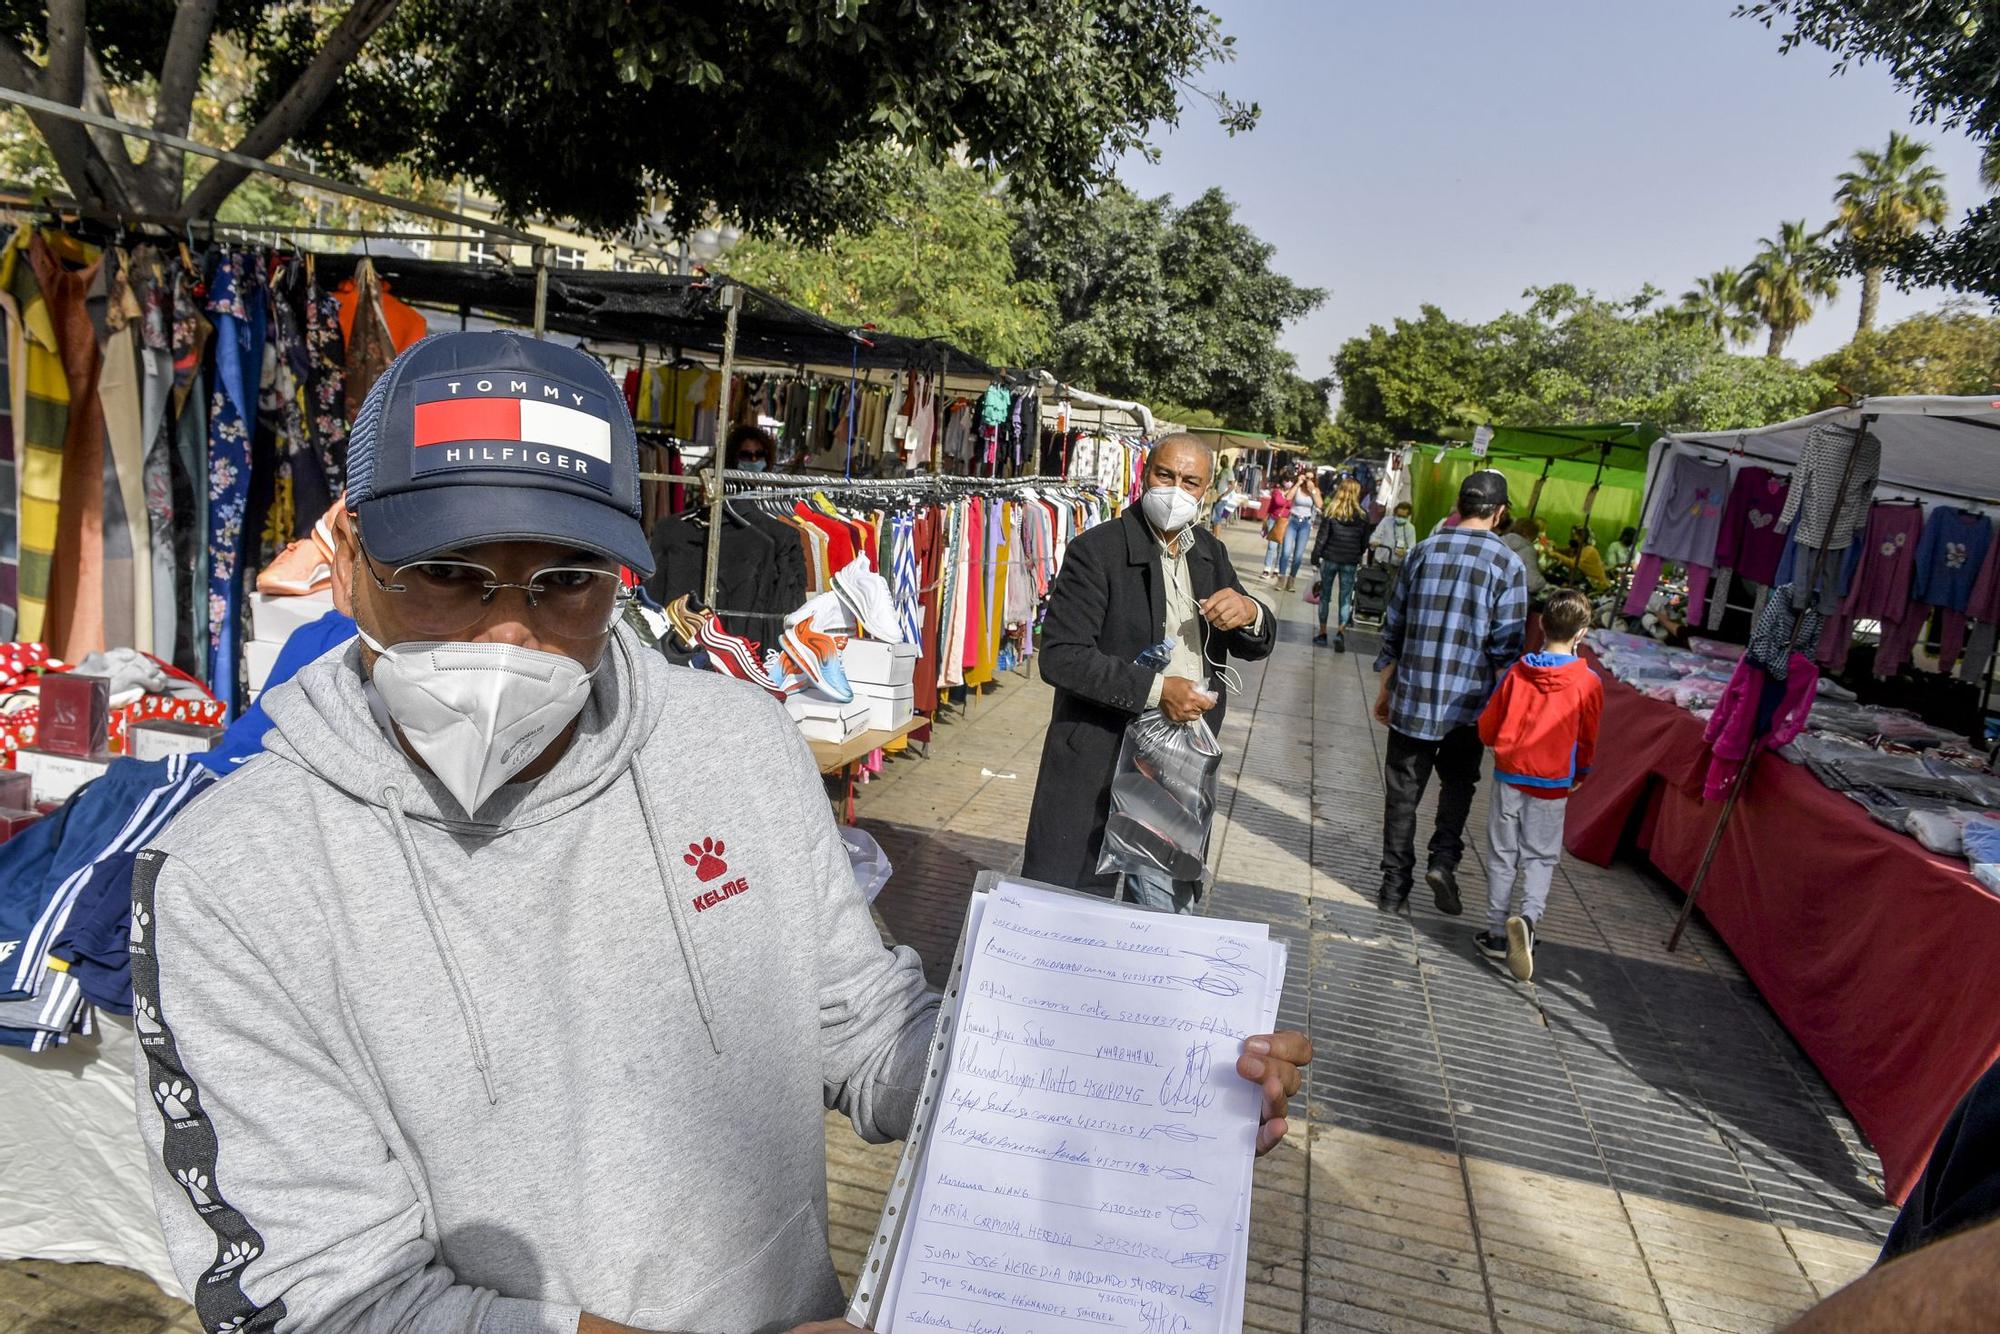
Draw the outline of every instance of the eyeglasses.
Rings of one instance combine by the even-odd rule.
[[[515,589],[524,593],[532,626],[556,638],[583,640],[605,635],[620,614],[624,601],[619,574],[615,570],[585,566],[554,566],[536,570],[523,582],[502,581],[489,567],[457,559],[435,559],[409,563],[395,568],[386,580],[376,572],[373,558],[363,553],[363,562],[379,590],[395,596],[395,613],[413,633],[447,640],[479,623],[501,589]]]

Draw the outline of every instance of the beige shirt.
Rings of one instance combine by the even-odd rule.
[[[1202,651],[1203,635],[1214,633],[1203,620],[1193,588],[1185,554],[1178,543],[1162,542],[1162,569],[1166,607],[1161,638],[1173,640],[1173,646],[1168,665],[1151,683],[1147,703],[1148,708],[1158,707],[1166,677],[1177,677],[1201,683],[1208,674]],[[1261,625],[1263,610],[1260,603],[1257,616],[1249,628],[1254,630]]]

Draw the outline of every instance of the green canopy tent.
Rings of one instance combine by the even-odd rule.
[[[1573,526],[1587,521],[1600,547],[1606,544],[1626,526],[1638,527],[1653,447],[1663,433],[1649,422],[1630,422],[1559,426],[1495,426],[1484,458],[1472,455],[1469,429],[1461,433],[1467,438],[1414,446],[1411,461],[1415,520],[1420,536],[1452,510],[1462,478],[1478,468],[1495,468],[1507,478],[1515,518],[1538,517],[1553,540],[1563,544]]]

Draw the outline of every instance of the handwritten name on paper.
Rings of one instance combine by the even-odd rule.
[[[1254,1147],[1258,1094],[1233,1071],[1243,1038],[1256,1031],[1272,1001],[1268,943],[1240,924],[1180,922],[1008,887],[990,897],[968,956],[962,1006],[897,1267],[893,1327],[1017,1334],[1095,1326],[1144,1334],[1210,1334],[1240,1327],[1240,1312],[1220,1309],[1237,1290],[1239,1225]]]

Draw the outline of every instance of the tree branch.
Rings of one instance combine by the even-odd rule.
[[[179,0],[159,75],[153,129],[187,137],[192,125],[192,103],[200,83],[219,0]],[[177,209],[184,181],[184,152],[156,144],[149,151],[141,172],[142,189],[159,212],[170,213]]]
[[[267,159],[303,129],[323,105],[347,66],[354,60],[370,37],[388,20],[403,0],[355,0],[303,73],[255,127],[233,148],[236,153]],[[248,169],[219,161],[206,172],[180,209],[188,217],[209,217],[249,174]]]
[[[118,212],[127,201],[123,182],[98,152],[80,124],[30,111],[30,120],[47,144],[71,192],[83,204]],[[37,68],[12,42],[0,41],[0,83],[12,89],[52,99],[73,100],[53,91],[47,72]]]

